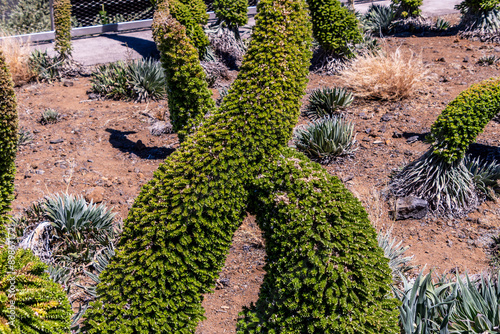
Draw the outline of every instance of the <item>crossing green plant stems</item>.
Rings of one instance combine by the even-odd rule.
[[[353,57],[354,55],[350,48],[350,45],[360,43],[363,38],[360,23],[356,17],[355,13],[351,12],[348,8],[342,6],[338,0],[307,0],[310,10],[313,27],[313,33],[315,38],[324,49],[330,52],[348,57]]]
[[[158,4],[157,10],[155,11],[152,28],[154,38],[161,55],[161,61],[164,68],[167,80],[167,91],[170,117],[174,130],[178,135],[180,141],[182,141],[199,126],[206,115],[215,109],[215,103],[211,97],[212,93],[208,87],[205,72],[200,64],[198,51],[191,43],[191,39],[187,38],[186,27],[171,15],[169,1],[167,0]]]
[[[220,21],[224,22],[231,28],[243,26],[248,22],[247,10],[248,6],[248,0],[214,0],[213,6],[216,16]]]
[[[1,49],[0,50],[0,243],[6,236],[6,226],[8,223],[8,215],[11,203],[14,198],[15,157],[16,157],[18,137],[18,126],[17,103],[10,72]]]
[[[449,163],[462,159],[470,144],[474,143],[477,137],[484,129],[491,119],[493,119],[500,111],[500,78],[486,80],[472,86],[462,92],[451,102],[446,107],[431,128],[430,138],[433,142],[433,152],[444,159]]]
[[[71,58],[72,51],[71,38],[71,8],[72,8],[70,0],[54,0],[53,4],[54,12],[55,40],[55,44],[54,48],[58,55],[61,60],[65,60]]]
[[[88,334],[135,333],[192,333],[205,315],[201,305],[203,294],[210,291],[224,263],[234,232],[245,216],[249,195],[248,184],[257,176],[261,162],[271,160],[290,139],[293,128],[298,119],[300,102],[305,90],[311,54],[311,29],[304,0],[260,0],[251,42],[237,79],[222,103],[195,133],[187,137],[179,149],[166,160],[155,173],[153,179],[144,186],[128,215],[116,255],[101,276],[102,283],[97,287],[99,298],[85,314]]]
[[[244,310],[238,324],[237,333],[399,333],[397,303],[390,295],[392,278],[388,262],[377,243],[376,234],[361,203],[346,189],[338,178],[331,175],[317,163],[313,163],[303,155],[285,147],[276,161],[265,166],[258,178],[254,181],[250,207],[250,212],[255,214],[266,241],[266,273],[257,303]]]
[[[41,262],[31,251],[23,250],[12,251],[5,247],[0,250],[0,334],[68,334],[70,330],[72,311],[65,292],[60,285],[52,281],[46,271],[48,266]],[[15,287],[15,292],[11,292],[11,286]],[[15,316],[11,318],[11,309]]]

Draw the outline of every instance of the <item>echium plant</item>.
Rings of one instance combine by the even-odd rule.
[[[256,305],[247,310],[238,325],[238,333],[345,332],[398,334],[396,300],[390,297],[391,271],[381,249],[377,245],[375,233],[360,202],[342,185],[341,181],[302,155],[286,147],[298,118],[301,100],[305,91],[311,54],[311,28],[305,0],[260,0],[251,42],[238,75],[219,109],[215,109],[154,174],[153,179],[144,186],[130,211],[115,256],[101,275],[97,291],[98,297],[84,317],[88,334],[135,333],[193,333],[204,312],[202,306],[203,294],[209,292],[225,261],[234,233],[248,211],[254,213],[266,235],[267,273],[259,300]]]
[[[478,206],[479,200],[473,174],[464,162],[464,157],[469,145],[473,143],[491,119],[495,117],[500,109],[500,79],[490,79],[474,85],[459,94],[457,98],[448,104],[431,128],[429,139],[432,143],[431,148],[421,157],[406,167],[392,179],[391,186],[396,196],[405,196],[412,195],[426,199],[431,204],[431,209],[437,213],[450,214],[458,216],[465,214]]]
[[[60,60],[66,60],[71,58],[72,49],[71,40],[71,4],[70,0],[54,0],[53,6],[54,10],[55,39],[55,44],[54,48],[58,53]]]

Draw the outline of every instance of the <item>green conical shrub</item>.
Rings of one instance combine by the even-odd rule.
[[[0,243],[6,236],[6,232],[5,228],[9,219],[7,215],[10,210],[10,205],[14,197],[15,158],[16,157],[18,137],[18,126],[17,105],[15,93],[9,69],[0,48]]]
[[[236,28],[243,25],[247,24],[248,20],[247,12],[248,4],[248,0],[215,0],[213,4],[215,13],[218,20],[227,24],[231,28]]]
[[[170,118],[175,132],[177,132],[180,141],[183,141],[185,136],[193,132],[200,124],[205,116],[215,108],[215,103],[211,97],[212,93],[208,88],[205,72],[200,64],[197,49],[191,44],[191,40],[187,36],[186,27],[172,16],[169,9],[168,0],[158,4],[154,17],[152,29],[154,38],[161,55],[161,61],[164,68],[168,84],[167,89]]]
[[[72,49],[71,40],[71,4],[70,0],[54,0],[53,5],[54,15],[55,37],[55,43],[54,48],[57,52],[59,56],[59,59],[64,60],[71,58]]]
[[[152,180],[145,185],[129,213],[116,255],[101,276],[102,283],[97,288],[99,297],[85,316],[88,333],[192,333],[205,312],[201,306],[203,294],[210,291],[224,263],[234,232],[245,216],[249,193],[246,187],[255,177],[261,162],[271,160],[291,138],[292,130],[298,119],[300,102],[305,90],[311,53],[309,17],[303,0],[260,0],[251,42],[237,79],[233,84],[221,107],[212,114],[156,171]]]
[[[338,0],[307,0],[310,10],[314,37],[325,50],[333,53],[350,57],[354,55],[350,48],[353,44],[360,43],[363,37],[359,21],[356,17],[355,13],[351,12],[348,8],[342,6]]]
[[[16,250],[4,247],[0,251],[0,334],[70,334],[70,328],[72,312],[66,294],[61,286],[52,281],[46,271],[48,266],[42,262],[28,250]]]

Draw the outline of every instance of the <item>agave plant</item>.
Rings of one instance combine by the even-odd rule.
[[[392,8],[388,6],[384,6],[376,4],[372,4],[369,8],[367,12],[362,21],[364,26],[365,31],[380,36],[389,33],[392,27],[392,23],[395,19],[395,14]]]
[[[449,29],[450,27],[450,22],[442,18],[438,18],[436,21],[435,26],[436,30],[441,31],[445,31]]]
[[[464,159],[464,163],[466,167],[472,175],[476,188],[483,192],[486,195],[492,197],[491,194],[500,190],[498,183],[497,183],[500,178],[500,164],[496,160],[490,161],[492,162],[485,161],[478,157],[474,158],[470,155],[466,155]]]
[[[356,143],[353,123],[348,121],[341,117],[326,117],[313,122],[307,126],[298,128],[295,132],[294,141],[297,148],[303,151],[310,156],[321,161],[327,162],[338,156],[350,154],[354,152],[356,148]]]
[[[29,60],[29,66],[38,79],[45,81],[51,82],[53,80],[58,80],[61,76],[61,68],[64,62],[55,57],[50,57],[47,53],[47,51],[42,52],[42,51],[35,49],[31,54]]]
[[[324,88],[315,89],[311,94],[309,98],[309,105],[306,111],[306,115],[312,120],[316,120],[326,116],[332,116],[336,114],[339,109],[347,107],[353,102],[354,98],[352,94],[348,92],[343,88],[337,88],[322,87]]]
[[[377,239],[379,247],[383,249],[385,257],[389,259],[389,266],[392,270],[393,280],[398,283],[402,276],[409,271],[415,267],[409,264],[413,258],[413,256],[405,256],[405,252],[409,249],[409,246],[402,246],[402,241],[397,242],[396,238],[392,236],[392,227],[384,233],[380,233],[377,235]]]
[[[428,273],[424,278],[421,272],[414,282],[410,282],[402,275],[403,289],[394,288],[394,295],[401,301],[400,312],[400,324],[404,334],[449,334],[448,326],[450,315],[452,314],[457,295],[457,285],[447,280],[445,276],[441,277],[436,285],[432,281],[432,273]]]
[[[488,275],[482,275],[480,279],[476,282],[472,282],[467,275],[465,283],[458,276],[457,281],[459,288],[458,301],[456,304],[456,310],[451,318],[451,333],[456,334],[491,334],[500,332],[500,281]]]

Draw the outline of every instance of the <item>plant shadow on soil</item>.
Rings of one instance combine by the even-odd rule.
[[[140,54],[144,58],[148,58],[159,59],[159,53],[154,42],[149,40],[130,36],[126,36],[113,34],[105,34],[104,37],[124,43],[123,45],[135,51]]]
[[[166,158],[176,150],[172,148],[160,147],[148,147],[143,144],[141,140],[134,142],[127,138],[127,135],[133,134],[137,133],[135,131],[131,131],[125,132],[113,129],[107,128],[105,131],[111,134],[110,135],[109,142],[113,147],[118,149],[123,152],[128,153],[132,153],[138,156],[139,158],[149,160],[164,159]]]

